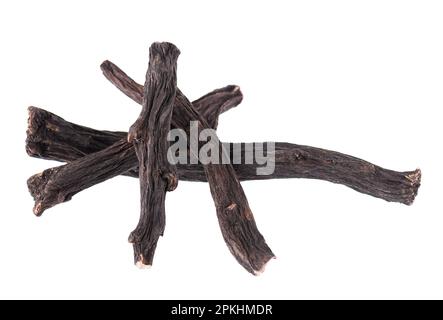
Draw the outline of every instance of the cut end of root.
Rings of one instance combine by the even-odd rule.
[[[418,193],[418,190],[421,184],[421,178],[422,174],[420,169],[418,167],[416,170],[410,173],[405,176],[408,181],[410,182],[412,190],[410,198],[407,199],[406,204],[408,205],[412,205]]]
[[[32,135],[37,131],[39,123],[36,123],[35,119],[36,114],[40,109],[37,108],[33,106],[29,106],[28,108],[28,112],[27,135]]]
[[[418,167],[415,171],[407,175],[406,174],[406,178],[410,181],[412,185],[420,185],[421,179],[421,171]]]
[[[152,267],[152,265],[150,264],[145,264],[144,261],[145,260],[143,255],[141,254],[140,254],[137,261],[136,261],[135,265],[140,269],[148,269]]]
[[[139,262],[136,262],[136,266],[140,269],[149,269],[153,266],[151,265],[145,264],[141,261],[137,261]]]
[[[253,274],[254,276],[258,276],[262,274],[265,270],[266,266],[268,265],[270,261],[276,259],[276,257],[274,256],[272,257],[271,257],[268,261],[264,263],[262,267],[261,266],[260,270],[254,270]]]
[[[48,119],[54,115],[42,109],[32,106],[28,107],[28,118],[26,136],[27,134],[26,143],[26,151],[28,155],[34,157],[38,157],[43,151],[44,147],[44,143],[41,138],[44,137],[45,127]],[[42,131],[41,133],[38,131]]]

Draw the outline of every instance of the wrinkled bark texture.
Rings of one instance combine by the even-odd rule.
[[[240,181],[297,178],[317,179],[344,185],[357,191],[366,194],[392,202],[397,202],[409,205],[413,202],[420,186],[421,170],[400,172],[383,168],[358,158],[337,152],[313,147],[281,142],[275,142],[275,171],[270,175],[257,175],[256,170],[259,166],[255,160],[253,164],[233,164],[234,169]],[[73,124],[54,114],[39,108],[32,107],[29,109],[30,119],[26,144],[28,154],[33,157],[64,162],[71,162],[84,156],[101,150],[126,137],[127,133],[123,132],[101,131]],[[179,180],[208,182],[201,164],[187,165],[179,164],[177,166]],[[135,156],[126,161],[132,161],[132,168],[126,172],[118,173],[138,178],[138,166]],[[229,149],[239,148],[237,143],[229,143]]]
[[[135,263],[142,267],[152,265],[155,251],[159,237],[163,235],[165,227],[165,204],[166,192],[174,190],[178,183],[175,167],[170,164],[167,156],[169,145],[167,138],[170,127],[172,113],[176,91],[176,77],[177,59],[180,52],[172,43],[153,43],[149,51],[149,63],[142,102],[142,109],[138,118],[130,128],[128,134],[128,142],[133,143],[139,163],[139,172],[141,208],[139,223],[129,237],[129,242],[133,244]]]

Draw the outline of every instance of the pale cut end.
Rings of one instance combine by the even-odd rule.
[[[153,266],[144,264],[140,261],[139,260],[136,264],[136,266],[140,269],[149,269]]]
[[[140,269],[148,269],[152,267],[153,266],[149,264],[145,264],[143,263],[144,259],[142,254],[141,253],[139,259],[136,263],[136,266]]]
[[[412,205],[418,193],[418,190],[421,184],[421,179],[422,175],[421,171],[418,167],[415,171],[405,176],[406,178],[410,183],[412,187],[412,192],[411,196],[406,202],[407,205]]]
[[[410,181],[413,186],[418,184],[419,185],[421,181],[421,169],[419,168],[417,168],[414,172],[406,176],[406,178]]]
[[[272,260],[276,259],[276,256],[271,257],[266,263],[264,263],[260,270],[254,270],[254,271],[253,275],[255,276],[259,276],[264,272],[266,267],[269,263]]]

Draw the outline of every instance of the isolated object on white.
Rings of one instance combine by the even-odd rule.
[[[270,151],[274,159],[274,172],[269,175],[256,175],[257,164],[212,164],[176,165],[177,175],[173,166],[158,159],[166,159],[168,142],[164,134],[170,127],[183,129],[189,135],[191,121],[198,121],[199,129],[216,128],[219,114],[239,104],[242,98],[241,92],[237,86],[230,86],[213,91],[191,104],[175,85],[175,61],[178,56],[174,45],[166,43],[155,44],[151,48],[150,55],[151,59],[144,87],[132,80],[120,69],[107,60],[101,66],[104,74],[116,87],[143,106],[138,125],[142,125],[141,132],[128,142],[127,133],[121,132],[99,131],[70,123],[55,115],[41,109],[30,107],[29,114],[26,149],[30,156],[69,162],[65,165],[49,169],[28,179],[28,187],[35,200],[34,213],[39,216],[47,209],[59,203],[70,200],[74,194],[120,174],[138,176],[138,168],[141,167],[142,210],[138,227],[130,239],[134,244],[134,262],[141,266],[151,266],[158,237],[163,234],[164,222],[164,204],[166,191],[174,189],[178,179],[193,181],[208,181],[215,204],[221,230],[225,241],[232,254],[245,269],[253,274],[259,274],[274,256],[257,228],[245,195],[239,181],[245,180],[298,177],[320,179],[342,184],[361,192],[389,201],[412,204],[420,185],[421,173],[419,169],[407,172],[398,172],[381,168],[363,160],[336,152],[317,148],[286,143],[275,143],[275,151]],[[216,137],[209,142],[215,146],[223,146]],[[241,144],[225,144],[231,148],[247,148]],[[160,138],[159,131],[163,132]]]

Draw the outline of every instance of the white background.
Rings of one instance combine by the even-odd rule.
[[[217,3],[206,1],[120,1],[2,1],[0,5],[0,79],[1,131],[0,298],[231,298],[443,298],[442,134],[443,72],[443,9],[441,1],[225,1]],[[208,184],[180,182],[178,189],[167,196],[167,225],[165,235],[159,242],[153,268],[139,271],[132,263],[132,248],[126,239],[139,219],[139,187],[136,179],[118,177],[82,192],[68,202],[49,210],[40,219],[32,215],[33,201],[27,190],[26,180],[30,175],[59,164],[27,157],[24,147],[28,105],[45,108],[71,121],[100,129],[126,130],[138,115],[140,108],[106,81],[98,67],[103,60],[110,59],[139,81],[143,81],[148,61],[148,47],[152,41],[172,41],[180,48],[178,75],[179,86],[192,100],[227,83],[240,85],[245,97],[242,105],[220,117],[219,135],[223,141],[284,141],[317,146],[355,155],[387,168],[404,171],[420,167],[423,173],[422,186],[415,203],[409,207],[360,194],[346,187],[325,182],[299,179],[242,183],[260,228],[277,257],[260,277],[254,277],[243,270],[231,256],[221,237]]]

